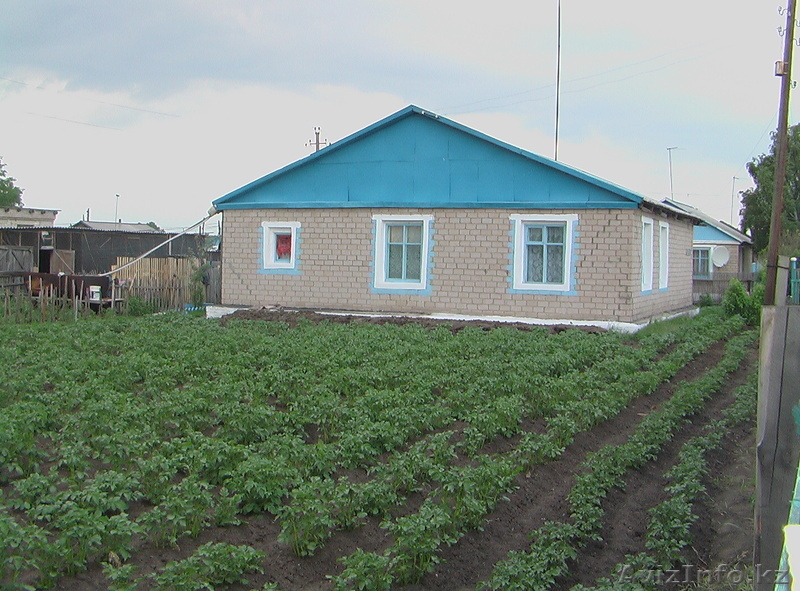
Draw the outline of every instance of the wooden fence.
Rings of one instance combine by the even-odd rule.
[[[745,289],[749,294],[755,281],[755,273],[727,273],[719,272],[714,274],[710,279],[693,277],[693,300],[696,304],[704,295],[709,295],[716,304],[720,303],[732,279],[737,279],[744,284]]]
[[[119,296],[127,300],[133,297],[137,298],[158,311],[183,309],[184,305],[191,302],[192,273],[202,264],[197,259],[179,258],[148,258],[142,259],[112,275],[117,281]],[[116,265],[112,266],[112,272],[136,259],[118,256]]]
[[[54,284],[43,286],[35,295],[23,282],[21,286],[11,286],[0,290],[0,319],[7,322],[18,323],[48,322],[59,320],[76,320],[81,316],[92,315],[100,310],[102,306],[99,302],[92,301],[77,289],[74,294],[67,294],[60,290]]]

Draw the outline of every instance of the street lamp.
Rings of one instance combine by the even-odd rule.
[[[118,214],[119,194],[116,194],[115,214],[114,217],[115,225],[115,229],[118,229]]]

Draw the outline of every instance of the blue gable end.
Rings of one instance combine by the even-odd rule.
[[[704,223],[694,227],[694,233],[693,237],[694,241],[704,241],[722,243],[728,242],[735,244],[740,243],[736,239],[716,228]]]
[[[640,196],[578,170],[511,146],[463,126],[412,106],[309,156],[230,193],[213,202],[217,209],[355,207],[466,207],[562,208],[634,208],[643,200]]]

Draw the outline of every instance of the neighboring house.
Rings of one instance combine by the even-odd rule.
[[[410,106],[334,144],[213,201],[224,214],[222,304],[256,306],[276,304],[317,309],[480,315],[597,321],[640,322],[692,306],[692,231],[697,219],[683,210],[647,198],[568,166],[512,146],[418,107]]]
[[[53,226],[56,218],[60,210],[11,206],[9,207],[0,207],[0,228],[35,227],[42,227]]]
[[[713,300],[719,302],[732,279],[737,279],[743,282],[749,291],[754,279],[753,267],[754,257],[751,238],[725,222],[717,220],[693,206],[672,200],[664,200],[667,204],[683,210],[700,219],[702,223],[695,227],[693,237],[693,282],[694,300],[698,301],[704,294],[710,294]]]

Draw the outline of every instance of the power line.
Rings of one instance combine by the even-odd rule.
[[[74,93],[61,90],[52,91],[46,87],[39,85],[11,79],[4,77],[0,77],[0,80],[24,86],[38,90],[51,92],[89,102],[111,106],[129,110],[169,117],[179,118],[180,115],[168,113],[127,105],[87,97]]]
[[[549,94],[544,97],[539,97],[512,102],[492,105],[475,109],[457,110],[492,101],[500,101],[554,88],[557,84],[547,84],[535,88],[515,93],[490,97],[437,110],[444,115],[454,115],[475,112],[533,102],[537,102],[551,99],[553,95]],[[563,92],[572,93],[581,92],[604,85],[628,80],[642,75],[659,71],[690,61],[696,60],[719,51],[719,49],[713,49],[707,52],[671,62],[656,68],[634,73],[624,77],[601,82],[597,84]],[[698,44],[689,47],[666,52],[653,57],[612,68],[605,71],[569,79],[564,84],[570,84],[603,76],[617,71],[658,60],[666,56],[698,47],[702,47],[705,44]]]

